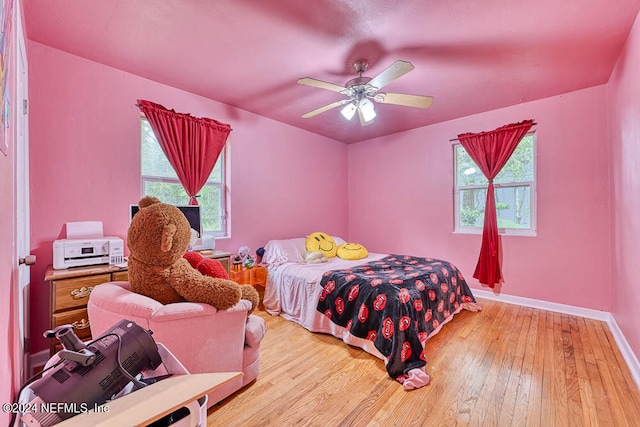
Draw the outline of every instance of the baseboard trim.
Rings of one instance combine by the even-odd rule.
[[[611,313],[597,310],[584,308],[529,298],[500,294],[494,294],[493,292],[481,289],[472,289],[473,294],[478,297],[533,308],[543,309],[549,311],[558,312],[564,314],[574,315],[586,318],[608,322]]]
[[[517,305],[540,309],[602,321],[608,324],[611,333],[623,356],[639,389],[640,389],[640,363],[637,357],[631,348],[619,327],[613,315],[609,312],[579,307],[522,297],[494,293],[483,289],[474,289],[472,291],[474,295],[478,297],[507,303]]]
[[[624,335],[618,325],[613,315],[609,314],[609,318],[607,322],[612,335],[618,346],[624,358],[639,389],[640,389],[640,363],[627,341]]]

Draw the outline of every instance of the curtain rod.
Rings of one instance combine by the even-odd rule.
[[[458,138],[454,138],[452,139],[448,140],[451,142],[458,141]],[[532,126],[534,126],[538,124],[534,122],[533,124],[532,122]]]

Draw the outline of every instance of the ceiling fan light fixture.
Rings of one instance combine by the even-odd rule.
[[[372,121],[376,116],[374,105],[369,99],[365,98],[364,97],[361,101],[360,99],[359,107],[362,113],[362,115],[365,121],[368,122]]]
[[[385,92],[381,92],[380,89],[411,71],[415,68],[409,61],[397,60],[390,66],[372,78],[362,75],[367,68],[367,61],[360,60],[353,65],[359,76],[352,79],[342,86],[308,77],[297,79],[298,84],[315,87],[339,93],[345,97],[341,100],[328,104],[302,115],[303,118],[309,118],[341,106],[341,114],[350,121],[357,112],[361,126],[366,126],[372,123],[376,115],[373,99],[376,103],[422,108],[427,108],[433,104],[433,97],[429,96]]]
[[[357,110],[357,109],[356,105],[352,102],[347,104],[343,109],[342,107],[341,113],[347,120],[351,120],[355,114]]]

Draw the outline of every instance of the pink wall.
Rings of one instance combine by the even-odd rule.
[[[270,239],[301,236],[317,229],[340,235],[347,234],[346,145],[268,119],[32,42],[29,46],[30,74],[29,78],[31,162],[31,225],[33,253],[38,256],[38,264],[32,271],[31,314],[32,354],[48,346],[41,333],[49,327],[48,311],[49,295],[47,283],[43,279],[47,265],[52,262],[52,241],[64,237],[64,223],[71,221],[103,220],[105,234],[125,237],[129,221],[128,206],[140,199],[140,114],[135,104],[138,98],[154,101],[179,111],[212,118],[232,124],[231,149],[231,200],[232,222],[231,238],[217,241],[216,248],[234,252],[242,245],[247,245],[254,251]]]
[[[608,86],[609,115],[610,129],[611,210],[612,262],[611,279],[613,284],[612,303],[612,313],[634,353],[640,357],[640,310],[640,287],[637,276],[638,269],[640,233],[640,223],[638,219],[640,210],[640,22],[636,17],[636,21],[610,80]]]
[[[611,309],[609,234],[610,228],[606,105],[606,87],[601,86],[463,118],[349,146],[349,239],[367,245],[371,251],[405,253],[442,258],[453,262],[460,268],[472,287],[482,286],[473,277],[481,242],[481,235],[453,234],[453,167],[451,139],[460,133],[490,130],[505,124],[531,118],[537,122],[537,175],[538,215],[536,237],[502,237],[504,253],[501,293],[606,311]]]

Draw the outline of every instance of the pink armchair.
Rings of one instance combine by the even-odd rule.
[[[224,372],[243,372],[242,377],[209,394],[208,407],[217,403],[257,378],[259,373],[260,353],[260,343],[266,331],[266,326],[263,319],[255,315],[246,316],[250,306],[250,301],[242,300],[231,309],[219,311],[208,304],[184,302],[164,305],[150,298],[130,291],[128,282],[108,282],[95,287],[90,296],[87,307],[90,326],[93,338],[99,337],[106,330],[122,319],[127,319],[135,322],[142,327],[151,330],[155,341],[164,345],[186,368],[190,373]]]

